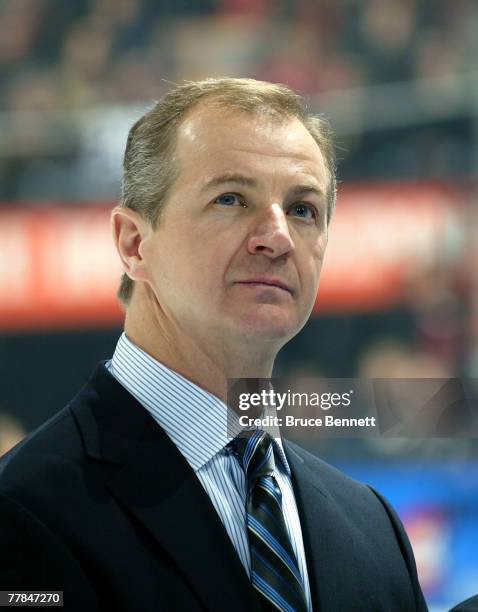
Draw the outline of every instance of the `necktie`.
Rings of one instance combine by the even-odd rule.
[[[253,586],[260,594],[266,609],[285,612],[303,612],[307,610],[304,588],[296,557],[291,545],[283,515],[281,491],[273,475],[274,461],[272,438],[264,431],[256,430],[250,432],[244,432],[233,440],[232,446],[246,473],[247,485],[246,517],[251,559],[251,581]]]

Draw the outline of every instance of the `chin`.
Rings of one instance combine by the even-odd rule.
[[[261,312],[262,309],[256,308],[254,312],[242,319],[239,325],[240,333],[257,339],[261,338],[265,340],[275,341],[279,342],[283,345],[296,335],[305,323],[298,322],[296,318],[281,312]]]

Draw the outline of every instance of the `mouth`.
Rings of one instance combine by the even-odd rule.
[[[249,285],[254,286],[265,286],[275,288],[288,292],[289,294],[293,294],[293,289],[288,285],[282,281],[278,279],[270,278],[254,278],[243,281],[239,281],[235,284]]]

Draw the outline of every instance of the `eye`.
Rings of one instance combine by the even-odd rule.
[[[233,207],[238,205],[245,207],[244,201],[238,194],[232,193],[224,193],[217,197],[213,202],[224,206]]]
[[[300,202],[295,204],[289,209],[289,213],[296,217],[301,218],[307,220],[312,220],[317,218],[317,212],[316,208],[312,205],[304,202]]]

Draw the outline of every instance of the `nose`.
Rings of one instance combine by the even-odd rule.
[[[272,259],[282,256],[290,252],[294,248],[294,244],[290,235],[286,216],[282,207],[278,204],[272,204],[264,211],[263,209],[259,214],[259,218],[255,220],[255,224],[248,240],[248,249],[249,253],[254,254],[260,253]]]

